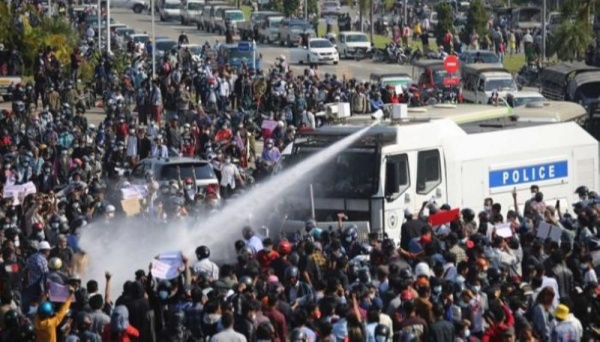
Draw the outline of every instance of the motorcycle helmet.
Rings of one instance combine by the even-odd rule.
[[[472,209],[468,208],[465,208],[461,210],[461,214],[465,222],[469,222],[473,221],[475,217],[475,213]]]
[[[280,241],[279,243],[278,250],[279,254],[283,255],[287,255],[291,253],[292,251],[292,245],[289,241],[284,239],[285,240]]]
[[[293,278],[294,278],[298,279],[299,275],[299,271],[298,267],[294,266],[289,266],[285,271],[285,279],[289,281],[290,280]]]
[[[35,328],[32,323],[28,321],[20,327],[19,332],[20,337],[22,342],[26,342],[35,341],[36,339],[36,333]]]
[[[204,246],[201,246],[197,247],[195,252],[198,259],[199,260],[209,258],[210,254],[210,249],[206,246],[202,245]]]
[[[358,238],[358,229],[356,225],[352,225],[350,226],[345,228],[343,232],[343,238],[345,242],[350,243],[354,241]]]
[[[4,316],[4,324],[7,330],[11,329],[16,328],[19,326],[19,316],[17,312],[17,311],[11,309],[11,310],[7,311]]]
[[[575,191],[575,193],[576,195],[577,193],[580,198],[584,198],[588,196],[589,192],[589,188],[587,186],[583,185],[578,187],[577,187]]]
[[[308,338],[306,332],[301,328],[297,328],[292,331],[292,333],[289,339],[293,342],[307,342],[308,340]]]
[[[63,265],[62,260],[58,257],[52,257],[48,263],[49,269],[53,271],[57,271],[61,269]]]
[[[375,329],[375,334],[374,332],[376,342],[385,342],[389,341],[390,332],[389,327],[383,324],[378,324]]]
[[[54,314],[54,309],[52,303],[48,301],[43,301],[38,307],[37,313],[42,319],[52,317]]]

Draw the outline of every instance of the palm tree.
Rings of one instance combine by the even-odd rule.
[[[583,22],[565,20],[553,33],[554,39],[554,50],[556,53],[559,60],[572,61],[584,55],[592,39],[591,31],[587,22]]]

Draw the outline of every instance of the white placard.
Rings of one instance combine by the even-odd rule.
[[[164,279],[168,280],[176,278],[179,274],[183,261],[182,256],[180,252],[168,252],[168,253],[159,254],[159,258],[152,261],[152,267],[151,272],[154,277],[160,279]]]
[[[496,231],[496,235],[500,236],[504,238],[509,238],[513,236],[513,232],[510,223],[503,223],[505,224],[500,224],[495,226]]]
[[[49,291],[48,296],[51,302],[63,303],[67,301],[70,296],[69,286],[67,285],[62,285],[55,282],[50,281],[49,284]]]

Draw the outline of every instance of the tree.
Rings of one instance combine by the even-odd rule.
[[[474,30],[481,37],[485,36],[488,32],[487,28],[488,16],[483,3],[481,0],[475,0],[471,2],[467,15],[467,20],[464,31],[462,33],[461,40],[465,43],[470,43],[470,37]]]
[[[318,16],[319,15],[318,2],[317,0],[307,0],[308,14],[310,15],[311,13]]]
[[[368,10],[371,3],[372,3],[371,0],[358,0],[359,12],[359,22],[360,28],[359,26],[359,31],[363,32],[363,25],[362,27],[363,20],[363,16],[367,10]]]
[[[556,52],[558,59],[566,61],[574,61],[575,59],[583,57],[592,39],[592,35],[591,30],[587,22],[573,21],[565,20],[553,33],[553,39],[551,51]]]
[[[442,46],[444,42],[444,38],[446,33],[450,31],[454,34],[454,19],[452,9],[448,2],[440,2],[436,9],[438,16],[438,22],[435,28],[434,35],[435,33],[436,41],[438,46]]]
[[[285,15],[289,17],[295,15],[298,10],[300,6],[300,4],[299,0],[283,0],[283,11]]]

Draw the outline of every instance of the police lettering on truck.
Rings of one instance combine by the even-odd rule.
[[[519,185],[533,182],[559,179],[568,177],[568,160],[534,165],[520,166],[517,167],[490,171],[489,176],[489,184],[490,188]]]

